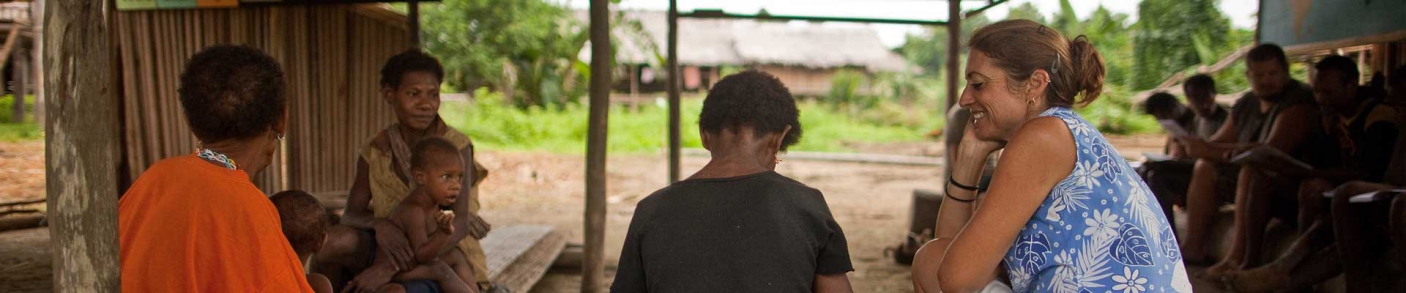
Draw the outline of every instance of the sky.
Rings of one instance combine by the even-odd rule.
[[[722,9],[730,13],[753,14],[763,8],[772,14],[785,15],[830,16],[927,20],[946,20],[948,3],[944,0],[714,0],[710,1],[688,0],[677,0],[680,11],[691,11],[697,9]],[[1254,28],[1258,2],[1249,0],[1221,0],[1218,7],[1231,21],[1234,27],[1250,29]],[[1086,18],[1101,4],[1112,12],[1129,14],[1129,22],[1136,21],[1137,0],[1092,0],[1086,1],[1070,1],[1079,19]],[[922,29],[915,25],[834,23],[824,25],[843,26],[869,26],[876,30],[885,46],[894,48],[903,44],[906,35],[920,33]],[[984,11],[985,17],[995,20],[1004,19],[1010,8],[1028,2],[1032,3],[1048,16],[1060,10],[1059,0],[1012,0]],[[635,10],[668,10],[668,0],[622,0],[617,8]],[[561,3],[565,3],[574,9],[588,9],[589,0],[547,0]],[[968,1],[963,2],[963,10],[972,10],[985,5],[986,1]]]

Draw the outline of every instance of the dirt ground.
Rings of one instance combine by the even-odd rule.
[[[29,142],[7,143],[0,142],[0,202],[8,202],[44,198],[44,146],[43,141],[31,141]]]
[[[913,189],[941,189],[941,167],[805,161],[784,161],[776,171],[823,191],[833,213],[849,240],[851,258],[857,270],[849,275],[857,292],[911,292],[910,269],[884,257],[884,248],[900,243],[907,231],[911,197]],[[584,204],[584,156],[537,153],[504,153],[487,151],[479,155],[479,160],[492,171],[481,190],[484,217],[495,225],[528,224],[551,224],[578,244],[581,240]],[[607,279],[611,277],[635,203],[667,183],[667,157],[661,153],[642,155],[611,155],[607,164],[608,205],[606,245]],[[30,229],[0,233],[0,292],[46,292],[51,287],[47,229]],[[0,143],[0,202],[43,197],[43,142],[26,143]],[[854,146],[862,152],[913,155],[939,155],[942,150],[939,142]],[[580,292],[580,272],[554,269],[531,292]],[[1161,139],[1156,137],[1110,138],[1123,154],[1135,156],[1144,152],[1160,151]],[[700,157],[684,157],[682,174],[690,174],[703,166],[708,159]]]

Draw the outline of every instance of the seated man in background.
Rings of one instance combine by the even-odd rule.
[[[1155,117],[1159,121],[1173,121],[1183,129],[1189,131],[1194,128],[1196,115],[1184,105],[1173,95],[1163,92],[1158,92],[1151,95],[1144,104],[1144,112]],[[1164,150],[1165,153],[1174,158],[1184,158],[1186,157],[1184,148],[1179,145],[1176,140],[1176,134],[1168,133]],[[1208,134],[1201,137],[1208,137]]]
[[[1312,150],[1303,147],[1318,130],[1318,112],[1313,102],[1312,94],[1305,85],[1291,78],[1287,59],[1281,48],[1273,44],[1264,44],[1256,47],[1247,54],[1247,74],[1252,90],[1236,102],[1223,126],[1209,139],[1188,138],[1181,141],[1191,156],[1197,159],[1187,193],[1188,229],[1183,238],[1182,251],[1186,263],[1190,265],[1203,265],[1212,261],[1208,238],[1215,215],[1222,202],[1221,197],[1234,194],[1238,211],[1244,211],[1253,181],[1265,174],[1251,167],[1242,168],[1229,163],[1230,159],[1244,150],[1259,146],[1268,146],[1297,157]],[[1251,215],[1237,211],[1235,218],[1234,249],[1217,264],[1203,272],[1202,276],[1217,278],[1226,271],[1241,269],[1242,265],[1258,259],[1259,246],[1269,215]],[[1273,187],[1280,184],[1267,184],[1273,182],[1282,182],[1282,178],[1268,178],[1261,188]],[[1267,204],[1268,200],[1260,200],[1255,204]],[[1271,191],[1262,194],[1276,194]]]
[[[1159,93],[1149,97],[1145,105],[1145,111],[1161,120],[1176,120],[1181,127],[1200,139],[1209,139],[1224,123],[1229,115],[1225,108],[1215,103],[1216,88],[1214,79],[1204,74],[1198,74],[1184,80],[1183,87],[1189,106],[1182,106],[1171,94]],[[1159,201],[1166,217],[1175,226],[1175,218],[1172,213],[1174,205],[1186,207],[1186,192],[1190,182],[1195,160],[1187,153],[1186,148],[1173,137],[1169,135],[1165,152],[1174,160],[1148,161],[1138,168],[1138,172]]]
[[[1387,84],[1388,90],[1388,94],[1385,98],[1385,104],[1396,107],[1398,111],[1406,110],[1406,66],[1402,66],[1395,69],[1394,73],[1388,80]]]
[[[1398,137],[1397,112],[1391,107],[1383,105],[1378,91],[1359,86],[1359,73],[1354,60],[1341,56],[1328,56],[1315,65],[1317,72],[1313,78],[1314,95],[1322,111],[1324,132],[1335,142],[1338,155],[1336,162],[1327,162],[1328,167],[1293,175],[1304,178],[1299,189],[1299,208],[1298,221],[1301,234],[1281,257],[1262,267],[1237,274],[1228,275],[1227,284],[1242,291],[1256,292],[1292,288],[1306,288],[1336,276],[1342,271],[1337,261],[1337,249],[1332,248],[1332,224],[1325,205],[1329,200],[1323,197],[1324,192],[1351,180],[1382,181]],[[1336,194],[1335,196],[1349,197],[1355,194]],[[1252,214],[1258,211],[1244,211]]]

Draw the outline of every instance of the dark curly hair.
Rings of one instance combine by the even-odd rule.
[[[423,138],[413,146],[411,163],[412,169],[421,170],[429,166],[430,163],[443,161],[449,156],[460,156],[459,151],[454,144],[440,137],[434,136]]]
[[[1188,89],[1193,87],[1198,88],[1203,88],[1210,89],[1213,93],[1217,92],[1215,83],[1214,79],[1210,76],[1205,74],[1196,74],[1186,79],[1183,83],[1183,90]]]
[[[1144,110],[1145,114],[1152,115],[1159,110],[1166,109],[1170,110],[1181,106],[1180,103],[1175,96],[1164,92],[1157,92],[1148,97],[1144,104]]]
[[[191,57],[180,77],[179,96],[189,125],[195,136],[203,142],[210,143],[253,137],[271,129],[285,115],[286,103],[286,84],[283,71],[275,60],[261,51],[250,47],[225,45],[207,48]]]
[[[281,222],[282,231],[296,253],[300,255],[305,255],[311,253],[318,247],[331,223],[331,217],[316,198],[304,191],[298,190],[288,190],[276,194],[269,198],[278,212]]]
[[[444,70],[440,62],[434,57],[418,49],[410,49],[391,57],[386,61],[380,72],[380,86],[395,88],[400,86],[404,75],[409,72],[425,72],[433,74],[438,80],[443,81],[444,74]]]
[[[1339,55],[1331,55],[1326,57],[1314,64],[1314,68],[1321,74],[1324,72],[1332,72],[1338,74],[1341,82],[1348,82],[1360,79],[1360,72],[1355,61],[1351,58]]]
[[[1282,48],[1276,44],[1272,43],[1264,43],[1253,48],[1247,53],[1246,58],[1248,61],[1252,62],[1275,61],[1286,69],[1290,68],[1289,67],[1286,55]]]
[[[724,78],[714,85],[703,102],[703,108],[699,119],[700,129],[706,133],[719,134],[724,129],[733,129],[737,127],[748,126],[754,129],[755,135],[759,137],[784,131],[787,125],[791,128],[782,141],[780,150],[785,151],[788,147],[797,143],[802,135],[802,128],[799,122],[799,112],[795,100],[787,88],[779,79],[765,72],[754,70],[747,70]]]

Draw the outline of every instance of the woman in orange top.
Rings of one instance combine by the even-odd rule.
[[[219,46],[206,49],[192,57],[181,77],[180,97],[190,128],[201,144],[194,154],[162,160],[147,170],[119,200],[120,259],[123,292],[312,292],[296,254],[282,234],[279,216],[274,206],[250,179],[270,164],[286,124],[285,80],[279,65],[270,57],[256,49],[245,47]]]

